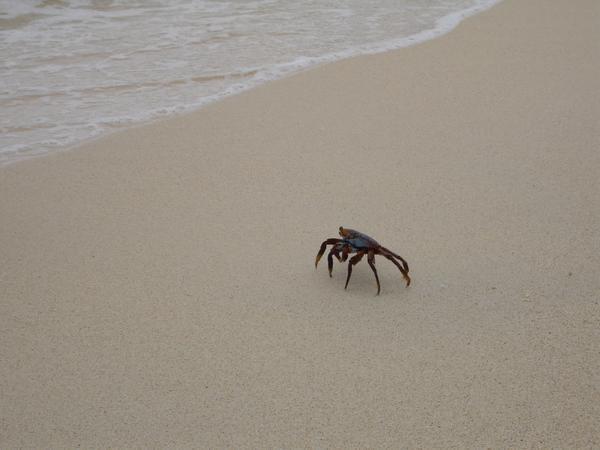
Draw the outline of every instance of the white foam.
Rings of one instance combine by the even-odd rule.
[[[0,29],[0,55],[5,56],[0,64],[0,118],[3,125],[0,136],[0,165],[70,146],[122,127],[192,110],[270,81],[328,62],[364,54],[374,54],[417,44],[449,32],[465,18],[490,7],[501,0],[437,0],[434,6],[423,7],[418,0],[376,0],[367,4],[359,0],[348,0],[341,5],[338,0],[300,3],[290,0],[273,3],[268,0],[195,2],[155,0],[149,5],[143,1],[117,0],[99,9],[89,0],[74,0],[63,6],[40,7],[38,1],[26,0],[19,2],[0,0],[0,19],[15,19],[22,15],[37,14],[38,18],[18,28]]]

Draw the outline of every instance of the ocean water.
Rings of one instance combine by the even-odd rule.
[[[498,0],[119,0],[0,0],[0,165],[62,149],[107,132],[134,124],[198,108],[221,98],[317,64],[360,54],[380,52],[413,44],[446,33],[464,18],[490,6]]]

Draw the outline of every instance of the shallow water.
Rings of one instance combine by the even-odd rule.
[[[299,2],[290,0],[0,0],[0,165],[63,148],[121,127],[171,114],[190,110],[223,97],[322,62],[409,45],[448,31],[464,17],[493,4],[494,0],[317,0]]]

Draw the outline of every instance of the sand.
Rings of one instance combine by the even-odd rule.
[[[69,151],[12,165],[0,170],[0,447],[71,448],[75,447],[322,448],[485,448],[598,448],[600,441],[600,5],[596,0],[506,0],[442,37],[407,49],[328,64],[219,102],[195,113],[117,133]],[[383,289],[379,297],[369,265],[361,261],[344,291],[346,267],[336,263],[332,280],[324,263],[315,271],[314,258],[322,239],[336,236],[339,225],[360,229],[409,260],[413,284],[406,289],[398,270],[384,258],[376,260]]]

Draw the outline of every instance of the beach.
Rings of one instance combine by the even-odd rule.
[[[189,114],[121,131],[66,151],[0,168],[0,448],[140,447],[265,448],[595,448],[600,446],[600,81],[600,5],[593,0],[504,1],[468,19],[446,35],[409,48],[330,63],[227,98]],[[363,231],[409,261],[412,284],[407,289],[397,269],[385,258],[377,257],[381,295],[365,259],[356,267],[345,291],[346,265],[335,263],[331,279],[324,260],[315,271],[314,258],[323,239],[336,237],[339,225]]]

